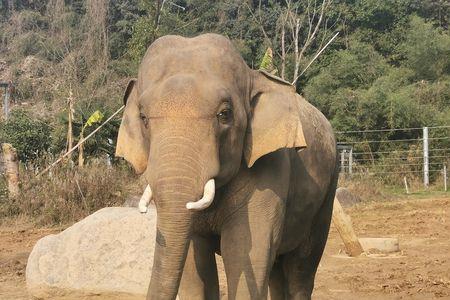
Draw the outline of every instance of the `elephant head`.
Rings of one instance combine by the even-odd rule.
[[[212,33],[192,38],[165,36],[155,41],[149,48],[140,66],[138,78],[129,82],[124,98],[125,110],[119,132],[116,155],[123,157],[132,164],[137,173],[143,173],[150,188],[146,191],[154,198],[157,209],[157,232],[154,263],[148,294],[148,299],[175,299],[180,281],[192,230],[191,225],[196,211],[204,209],[213,203],[215,189],[225,186],[242,168],[251,168],[259,158],[280,148],[302,148],[306,146],[298,113],[298,96],[291,85],[262,72],[251,70],[246,64],[227,38]]]

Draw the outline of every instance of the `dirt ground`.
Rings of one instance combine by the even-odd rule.
[[[356,258],[348,258],[342,254],[342,243],[335,229],[331,229],[329,240],[317,276],[313,299],[436,299],[450,299],[450,198],[445,198],[433,199],[413,199],[374,203],[357,206],[347,210],[353,221],[355,230],[359,237],[399,237],[401,252],[393,255],[372,257],[366,255]],[[46,235],[61,231],[61,228],[34,228],[29,224],[18,222],[0,226],[0,299],[28,299],[25,284],[25,268],[28,255],[37,240]]]

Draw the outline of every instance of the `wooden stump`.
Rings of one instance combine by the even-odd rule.
[[[359,255],[363,253],[363,249],[353,229],[350,217],[345,213],[341,205],[336,197],[335,197],[334,201],[333,216],[332,220],[344,243],[345,248],[348,255],[353,257]]]
[[[3,155],[5,167],[6,177],[8,186],[9,196],[14,197],[18,196],[19,192],[19,167],[17,154],[16,149],[12,147],[12,145],[7,143],[3,143],[2,146]]]

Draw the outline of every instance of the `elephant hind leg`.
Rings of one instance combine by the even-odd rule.
[[[287,281],[288,299],[311,299],[311,295],[313,291],[315,275],[327,241],[333,207],[333,203],[336,187],[336,181],[330,187],[326,197],[319,211],[315,217],[312,225],[310,235],[311,251],[305,256],[304,250],[300,247],[285,255],[283,262],[283,268]]]
[[[199,299],[212,300],[219,299],[219,286],[213,242],[205,238],[197,236],[194,236],[190,242],[189,249],[179,289],[179,295],[181,300],[190,299],[196,300]]]

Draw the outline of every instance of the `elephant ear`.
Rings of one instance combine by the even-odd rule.
[[[115,155],[118,157],[123,157],[132,165],[138,174],[140,174],[144,172],[147,166],[147,164],[149,149],[148,143],[143,135],[138,104],[138,95],[136,85],[136,80],[133,79],[128,83],[123,100],[125,107],[124,113],[119,130]]]
[[[248,167],[252,167],[256,160],[265,155],[282,148],[291,148],[302,149],[306,147],[306,143],[300,118],[299,103],[299,96],[295,93],[295,88],[289,83],[263,71],[253,71],[253,82],[252,91],[251,110],[245,143],[244,154]]]

